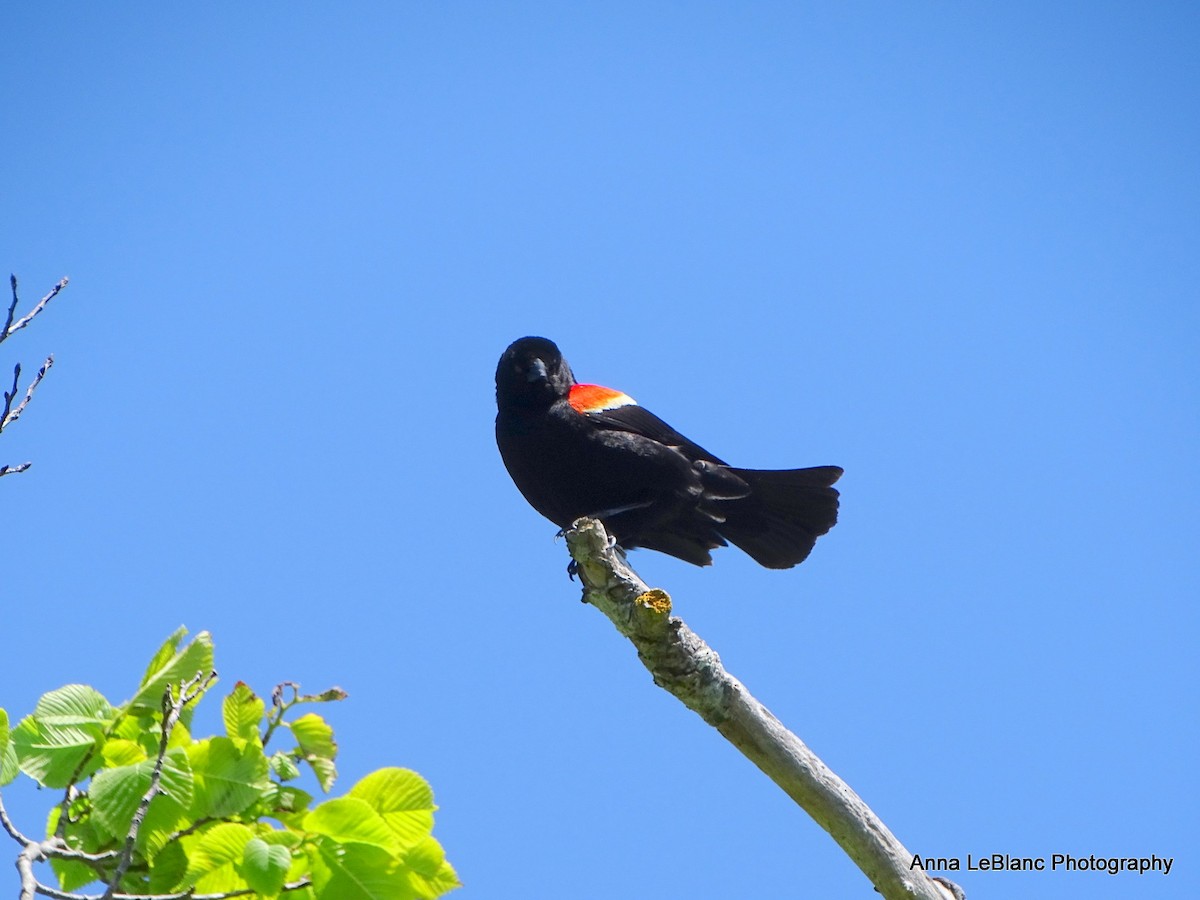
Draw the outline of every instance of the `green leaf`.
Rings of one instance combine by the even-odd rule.
[[[255,695],[246,684],[239,681],[223,702],[223,719],[227,736],[236,741],[258,740],[265,713],[265,706],[263,700]]]
[[[86,795],[80,793],[69,805],[66,825],[63,836],[65,844],[70,850],[97,853],[111,848],[114,844],[109,836],[100,834],[92,816],[87,814],[89,803]],[[49,861],[64,891],[73,891],[95,880],[97,875],[94,869],[77,860],[66,860],[51,856]],[[62,811],[60,804],[55,804],[48,815],[45,834],[49,835],[57,833]]]
[[[138,692],[127,704],[129,710],[160,710],[167,685],[177,685],[193,678],[199,674],[206,675],[213,670],[213,646],[209,632],[201,632],[180,651],[177,647],[186,634],[186,628],[179,628],[164,644],[155,655],[142,679]]]
[[[171,634],[155,653],[139,683],[139,687],[143,687],[153,679],[158,672],[165,668],[177,652],[179,644],[187,635],[188,631],[185,626],[180,626],[175,632]]]
[[[182,886],[188,866],[188,859],[181,840],[177,840],[169,842],[151,858],[148,885],[149,894],[165,894],[174,892]]]
[[[399,852],[399,844],[395,836],[379,814],[375,812],[367,802],[351,796],[327,801],[314,808],[304,820],[304,830],[328,836],[343,844],[350,843],[368,844],[382,848],[393,854]]]
[[[142,749],[146,757],[157,755],[160,741],[162,716],[160,712],[152,714],[144,711],[139,714],[127,714],[118,718],[115,726],[109,734],[110,739],[122,739],[137,743]]]
[[[260,829],[257,836],[269,844],[283,846],[291,850],[295,850],[300,847],[304,840],[304,836],[296,831],[271,829],[260,822]]]
[[[259,836],[270,844],[279,844],[290,847],[292,861],[286,877],[286,882],[295,882],[304,879],[311,879],[312,871],[312,865],[310,855],[316,853],[315,843],[302,843],[305,839],[297,831],[273,831]],[[282,841],[283,837],[291,837],[296,839],[295,844]],[[294,900],[295,894],[288,892],[288,900]]]
[[[110,768],[134,764],[147,758],[146,752],[138,742],[120,738],[111,738],[102,745],[101,755],[105,766]]]
[[[280,892],[291,864],[291,854],[288,847],[277,844],[270,844],[258,837],[251,839],[245,846],[241,869],[242,875],[250,887],[261,895],[274,896]]]
[[[332,728],[317,714],[309,713],[289,723],[304,758],[311,765],[323,791],[328,792],[331,788],[336,777],[336,769],[333,763],[337,753],[337,746],[333,738]]]
[[[314,713],[308,713],[288,723],[303,753],[307,756],[313,756],[331,760],[336,758],[337,748],[332,729],[321,716]]]
[[[432,837],[428,837],[403,853],[403,865],[410,870],[412,883],[423,900],[432,900],[461,885],[454,870],[445,859],[444,851],[439,843]]]
[[[342,845],[325,837],[319,841],[319,851],[313,858],[313,875],[315,900],[418,900],[419,895],[412,885],[406,871],[395,865],[391,854],[379,847],[362,844]]]
[[[404,847],[415,845],[430,835],[433,828],[433,813],[437,808],[433,801],[433,792],[427,781],[415,772],[400,768],[385,768],[369,774],[352,787],[348,795],[364,800],[382,817]]]
[[[237,823],[220,823],[204,833],[191,849],[188,855],[188,866],[185,878],[186,885],[198,887],[198,892],[224,892],[236,890],[248,886],[236,870],[244,856],[246,846],[254,836],[253,832],[248,826]]]
[[[285,786],[272,783],[271,788],[265,792],[262,798],[262,814],[276,819],[290,827],[300,827],[303,817],[307,814],[309,805],[313,798],[309,793],[292,786]]]
[[[67,823],[64,829],[64,841],[70,849],[93,853],[105,850],[104,844],[111,841],[111,837],[98,831],[90,814],[90,799],[86,793],[81,792],[76,794],[68,805],[67,814]],[[56,834],[63,810],[59,803],[51,807],[47,818],[46,835]]]
[[[13,744],[9,742],[4,753],[0,758],[0,787],[11,783],[16,777],[20,770],[15,748]]]
[[[196,788],[190,812],[194,818],[220,818],[240,813],[270,790],[269,767],[261,746],[256,743],[247,743],[240,748],[227,737],[216,737],[192,744],[187,751],[196,780]]]
[[[270,758],[271,769],[280,780],[285,782],[299,777],[300,770],[293,757],[285,751],[277,751]]]
[[[83,685],[69,685],[43,695],[32,714],[24,718],[10,733],[10,740],[15,750],[20,769],[46,787],[59,788],[66,787],[73,776],[81,780],[101,765],[99,756],[84,763],[98,745],[116,713],[104,697],[93,689]]]
[[[15,748],[10,739],[9,719],[6,711],[0,707],[0,786],[6,785],[14,780],[19,771],[19,766],[16,754]]]
[[[193,823],[188,814],[188,807],[167,796],[159,796],[150,805],[139,832],[136,847],[147,859],[161,851],[175,833]],[[184,751],[169,751],[180,753]]]
[[[75,860],[50,857],[49,862],[58,880],[60,889],[65,892],[71,892],[97,880],[96,871],[85,863]]]
[[[316,757],[312,757],[307,760],[315,775],[322,790],[326,793],[330,791],[336,779],[337,773],[334,763],[328,759]]]
[[[146,759],[137,763],[99,771],[93,778],[88,792],[92,802],[93,815],[98,824],[113,838],[123,838],[129,831],[135,811],[149,789],[156,760]],[[193,793],[193,776],[186,753],[181,748],[167,752],[163,760],[160,782],[162,792],[152,800],[139,835],[139,844],[143,844],[151,833],[172,829],[191,802]]]
[[[75,726],[85,728],[94,728],[101,731],[107,727],[115,716],[115,710],[101,694],[89,686],[73,684],[45,693],[38,702],[32,715],[41,721],[61,727]]]

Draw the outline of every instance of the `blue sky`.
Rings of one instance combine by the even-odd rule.
[[[7,517],[1,705],[20,716],[43,691],[77,680],[126,698],[155,646],[179,624],[213,630],[223,683],[342,685],[352,697],[329,713],[341,741],[343,786],[381,765],[410,765],[432,780],[441,808],[436,831],[466,885],[458,897],[864,897],[871,888],[827,836],[719,736],[652,684],[631,650],[565,579],[566,549],[509,483],[493,444],[493,367],[506,344],[529,332],[555,338],[581,379],[621,388],[713,452],[748,467],[842,464],[843,520],[799,569],[769,573],[732,549],[703,571],[650,552],[632,560],[746,685],[856,789],[912,851],[933,856],[1090,854],[1175,856],[1172,875],[962,873],[970,898],[1180,898],[1197,896],[1196,657],[1200,303],[1200,12],[1187,4],[259,4],[180,9],[134,4],[11,7],[3,12],[3,260],[31,303],[64,274],[73,284],[32,327],[0,347],[0,364],[58,361],[26,415],[0,438],[0,462],[35,462],[30,472],[0,481]],[[46,798],[5,790],[11,811],[34,831]]]

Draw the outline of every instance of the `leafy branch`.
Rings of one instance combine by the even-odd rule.
[[[15,827],[0,799],[0,825],[21,848],[17,858],[22,900],[40,896],[69,900],[214,900],[288,897],[300,900],[432,900],[458,886],[457,877],[431,833],[435,808],[428,784],[411,770],[379,769],[358,782],[347,796],[313,804],[313,796],[290,783],[307,767],[326,794],[336,778],[336,745],[331,727],[315,712],[293,715],[296,706],[345,700],[340,687],[309,696],[289,681],[274,689],[271,709],[240,681],[221,705],[225,735],[197,740],[189,734],[194,710],[215,682],[211,638],[204,632],[185,644],[182,628],[156,652],[133,698],[116,708],[92,688],[72,684],[42,696],[33,712],[10,730],[6,712],[0,708],[0,786],[24,772],[44,787],[65,789],[62,801],[51,811],[45,840],[32,839]],[[266,744],[283,731],[290,732],[296,744],[266,755]],[[47,861],[58,879],[57,887],[40,881],[34,865]],[[101,894],[80,893],[78,889],[97,881],[105,887]]]
[[[216,671],[211,671],[207,674],[198,671],[192,678],[180,683],[177,688],[168,683],[163,696],[163,718],[158,752],[151,775],[149,787],[141,799],[131,821],[131,826],[114,873],[110,879],[108,888],[103,896],[103,900],[113,900],[116,885],[121,883],[132,861],[135,845],[150,806],[154,799],[164,792],[161,784],[164,763],[172,732],[187,705],[200,697],[216,678]]]
[[[4,392],[3,411],[0,415],[0,431],[18,420],[33,397],[35,391],[53,364],[53,356],[49,355],[28,387],[23,398],[17,406],[13,408],[13,402],[18,394],[22,368],[19,362],[14,366],[12,389]],[[19,302],[17,277],[11,274],[10,280],[12,299],[7,311],[6,320],[0,331],[0,344],[15,333],[28,326],[33,319],[42,312],[53,298],[67,286],[68,279],[64,278],[27,313],[17,320],[16,313]],[[25,472],[31,465],[30,461],[22,464],[0,466],[0,476]]]
[[[861,799],[724,668],[717,654],[681,620],[671,616],[671,599],[662,589],[650,589],[627,564],[620,550],[614,547],[601,522],[583,518],[565,533],[574,568],[584,585],[583,600],[600,609],[633,645],[658,686],[666,689],[718,731],[777,784],[835,839],[886,900],[964,900],[963,890],[945,879],[927,877],[922,870],[910,868],[913,857]]]

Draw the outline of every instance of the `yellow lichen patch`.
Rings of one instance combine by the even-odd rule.
[[[660,615],[668,615],[671,611],[671,600],[668,594],[664,591],[660,589],[654,588],[643,593],[636,598],[636,602],[640,605]]]

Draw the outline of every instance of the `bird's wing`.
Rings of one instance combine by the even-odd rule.
[[[725,466],[722,460],[688,439],[654,414],[640,406],[630,404],[591,412],[584,413],[588,420],[603,428],[633,433],[665,445],[678,449],[691,460],[707,460]]]

